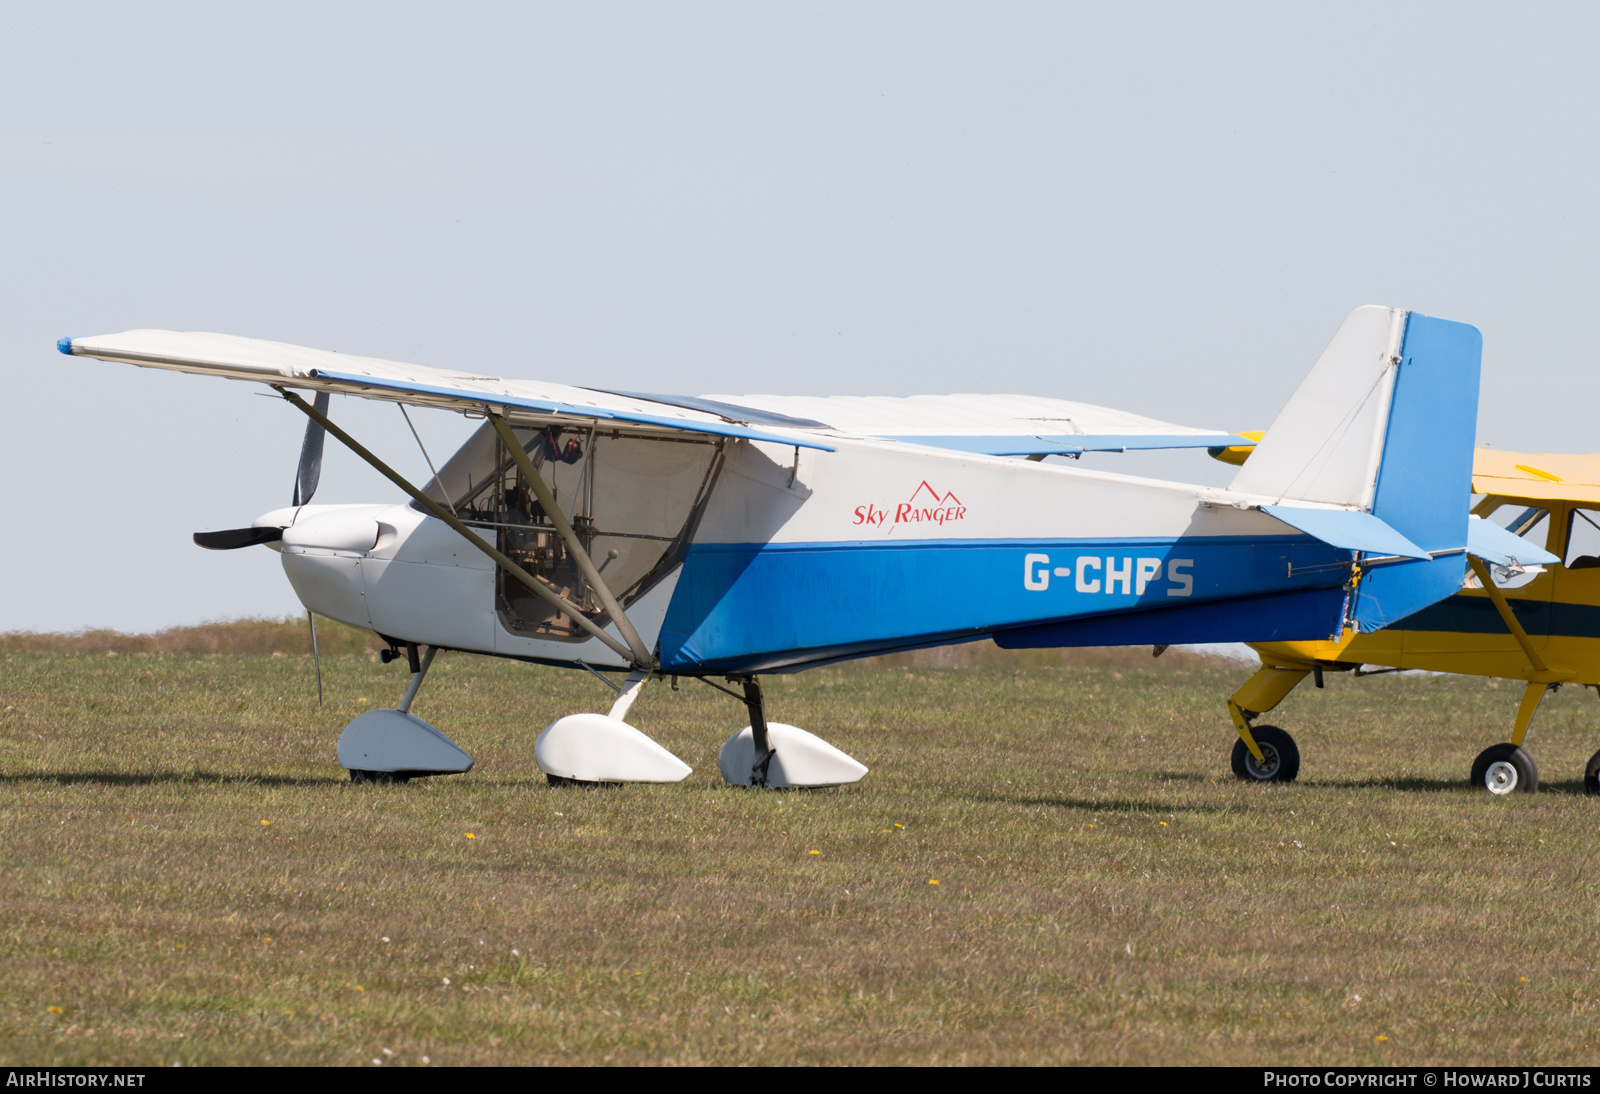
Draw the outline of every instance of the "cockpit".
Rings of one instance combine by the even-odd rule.
[[[714,437],[631,433],[625,429],[549,427],[512,430],[614,597],[624,610],[681,563],[722,467],[727,440]],[[532,575],[543,580],[598,625],[605,625],[606,611],[496,431],[487,422],[450,459],[423,491],[481,534],[492,530],[496,547]],[[589,637],[576,623],[499,565],[496,576],[496,610],[506,631],[527,637],[581,641]]]

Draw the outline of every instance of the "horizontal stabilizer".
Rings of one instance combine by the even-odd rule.
[[[1522,567],[1557,564],[1561,561],[1559,557],[1490,521],[1473,515],[1468,521],[1468,553],[1485,561],[1504,567]]]
[[[1426,560],[1432,556],[1381,519],[1365,511],[1313,508],[1285,505],[1262,505],[1261,509],[1275,518],[1332,546],[1376,555],[1405,557]]]

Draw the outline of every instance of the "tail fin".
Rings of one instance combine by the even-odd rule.
[[[1464,567],[1481,356],[1481,334],[1472,326],[1385,307],[1365,306],[1352,312],[1233,480],[1231,489],[1274,497],[1283,506],[1309,502],[1365,511],[1434,558],[1371,570],[1361,581],[1352,617],[1362,632],[1376,630],[1453,593],[1459,587]]]
[[[1307,501],[1370,509],[1394,384],[1396,363],[1400,357],[1406,329],[1407,312],[1393,308],[1366,305],[1350,313],[1311,370],[1244,463],[1231,484],[1233,490],[1276,497],[1280,502]]]

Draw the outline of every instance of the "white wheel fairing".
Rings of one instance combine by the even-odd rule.
[[[768,767],[766,785],[775,788],[827,787],[851,784],[860,780],[869,769],[847,754],[821,738],[802,729],[782,723],[767,722],[769,744],[775,753]],[[752,728],[747,726],[730,737],[719,752],[719,766],[725,781],[734,785],[751,786],[755,752]]]
[[[362,713],[345,728],[338,741],[338,756],[341,766],[349,770],[430,774],[464,773],[473,767],[475,761],[454,742],[434,727],[411,714],[392,709],[377,709]]]
[[[535,743],[535,760],[540,771],[558,778],[597,783],[679,783],[692,772],[692,768],[639,730],[623,722],[598,714],[584,713],[567,716],[557,720],[540,733]]]

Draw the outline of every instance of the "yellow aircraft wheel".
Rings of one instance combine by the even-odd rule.
[[[1538,769],[1531,756],[1520,747],[1508,742],[1494,745],[1480,753],[1473,763],[1470,778],[1471,785],[1498,796],[1514,793],[1533,793],[1537,790],[1539,778]]]
[[[1586,765],[1584,782],[1585,794],[1592,797],[1600,795],[1600,751],[1597,751],[1590,759]]]
[[[1231,757],[1231,767],[1236,777],[1248,782],[1290,782],[1296,777],[1301,762],[1298,749],[1291,735],[1277,727],[1268,725],[1252,726],[1250,732],[1262,752],[1263,760],[1258,762],[1241,739],[1235,741]]]

